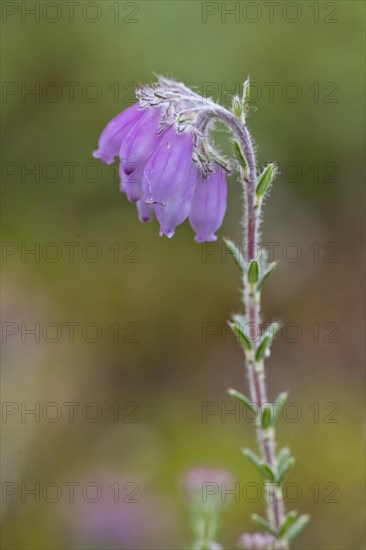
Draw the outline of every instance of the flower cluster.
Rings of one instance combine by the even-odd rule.
[[[114,162],[115,157],[119,156],[120,162],[119,170],[120,188],[130,201],[136,203],[140,220],[144,222],[152,220],[155,215],[160,224],[160,235],[173,236],[176,227],[188,218],[196,234],[195,238],[196,242],[213,241],[217,238],[215,233],[222,223],[226,211],[227,195],[226,174],[227,166],[210,142],[207,130],[209,121],[202,115],[212,102],[204,99],[181,84],[160,78],[156,86],[141,88],[136,92],[139,102],[126,109],[109,122],[100,136],[98,150],[92,154],[107,164]]]
[[[219,516],[221,512],[223,501],[221,497],[221,489],[232,483],[232,477],[229,472],[220,468],[197,467],[187,472],[184,478],[184,486],[190,501],[192,517],[192,526],[195,536],[194,550],[222,550],[222,546],[217,541],[217,534],[219,523]]]
[[[187,472],[184,478],[184,485],[186,489],[191,496],[199,495],[201,498],[203,488],[208,484],[223,485],[228,486],[232,481],[232,476],[225,470],[217,468],[203,467],[197,467]]]
[[[239,547],[248,550],[266,550],[274,547],[275,540],[273,536],[267,533],[261,533],[257,533],[249,534],[244,534],[240,537],[239,542]]]

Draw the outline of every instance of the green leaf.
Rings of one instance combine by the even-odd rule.
[[[238,338],[240,343],[245,350],[250,351],[252,350],[252,345],[250,341],[246,335],[244,331],[244,325],[239,323],[237,321],[233,322],[228,323],[231,329],[235,334]]]
[[[276,322],[272,322],[263,333],[263,337],[268,336],[270,339],[270,343],[273,343],[274,339],[274,338],[280,327],[280,323]]]
[[[278,469],[280,469],[287,461],[290,457],[290,451],[287,447],[283,447],[279,452],[277,456],[277,461]]]
[[[243,85],[242,102],[243,102],[244,110],[246,110],[247,105],[249,101],[250,93],[250,77],[248,77],[245,81]]]
[[[245,267],[245,262],[243,257],[240,251],[236,245],[229,239],[224,239],[224,241],[232,256],[236,264],[242,272],[244,271]]]
[[[278,466],[278,475],[276,481],[279,485],[281,484],[285,477],[288,472],[292,469],[295,464],[295,460],[293,457],[289,457],[286,461],[281,464],[281,466]]]
[[[252,521],[262,529],[270,533],[275,536],[277,535],[276,531],[267,520],[256,514],[252,514],[251,517]]]
[[[257,455],[248,449],[242,449],[242,452],[260,473],[270,481],[273,482],[275,481],[275,475],[273,471],[269,465],[265,462]]]
[[[260,197],[264,195],[268,189],[272,181],[274,173],[274,163],[273,165],[272,163],[267,165],[265,169],[263,171],[259,179],[259,181],[256,188],[256,193],[257,197]]]
[[[260,467],[261,462],[261,458],[250,450],[250,449],[245,448],[241,450],[243,451],[242,452],[255,467],[262,473],[261,466]]]
[[[274,472],[270,466],[266,462],[262,461],[261,463],[261,467],[263,471],[263,475],[270,481],[273,483],[276,481],[276,477]]]
[[[288,396],[287,392],[282,392],[277,398],[274,404],[274,423],[277,421],[286,401]]]
[[[277,262],[274,262],[270,264],[267,269],[261,277],[257,285],[257,290],[260,290],[263,286],[266,281],[275,268],[277,264]]]
[[[273,417],[273,406],[270,404],[266,404],[263,408],[261,418],[261,424],[264,429],[266,429],[273,425],[274,418]]]
[[[264,429],[266,429],[274,425],[277,420],[287,398],[287,393],[283,391],[278,397],[274,404],[270,403],[265,404],[262,411],[261,420],[261,424]],[[287,455],[286,462],[289,457],[289,455]]]
[[[230,388],[227,390],[230,396],[237,400],[247,408],[254,414],[256,415],[257,411],[252,402],[244,395],[236,390],[232,388]]]
[[[279,534],[281,537],[285,535],[289,528],[292,526],[295,521],[297,517],[297,513],[294,511],[290,511],[287,515],[283,521],[279,531]]]
[[[310,518],[308,515],[301,515],[295,522],[288,530],[286,534],[286,538],[289,543],[291,543],[300,533],[306,525],[308,522]]]
[[[264,357],[266,353],[266,351],[270,343],[270,337],[267,335],[265,335],[258,347],[255,356],[255,361],[257,362],[261,361]]]
[[[247,165],[244,154],[242,150],[238,141],[237,140],[233,140],[233,146],[235,154],[237,158],[238,162],[243,170],[246,170],[247,166]]]
[[[238,96],[234,96],[232,102],[232,109],[231,107],[232,112],[237,118],[241,118],[243,111],[241,101],[239,97]]]
[[[259,276],[259,268],[257,260],[253,260],[250,264],[248,271],[248,282],[251,284],[256,284],[258,280]]]

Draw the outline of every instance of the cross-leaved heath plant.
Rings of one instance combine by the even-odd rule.
[[[264,200],[268,195],[276,170],[272,162],[259,172],[246,120],[249,110],[250,79],[244,83],[241,97],[234,96],[230,110],[194,92],[181,83],[160,77],[155,85],[139,87],[136,91],[138,102],[122,112],[107,125],[100,136],[98,149],[93,155],[109,165],[118,156],[120,160],[120,188],[130,201],[136,203],[140,220],[146,222],[156,217],[160,225],[160,235],[172,237],[177,226],[188,218],[198,243],[217,240],[215,233],[221,225],[226,211],[227,190],[226,175],[235,169],[239,172],[244,198],[243,223],[245,254],[230,240],[225,241],[242,275],[244,311],[233,316],[230,325],[243,349],[248,378],[249,396],[230,388],[229,394],[256,415],[258,450],[242,449],[243,454],[261,474],[266,485],[267,513],[265,518],[254,514],[251,519],[261,531],[240,535],[239,544],[244,549],[269,549],[286,550],[308,521],[308,515],[297,516],[295,511],[286,512],[282,496],[282,488],[286,475],[295,463],[288,448],[276,449],[276,422],[287,397],[286,393],[281,393],[274,402],[269,401],[265,378],[265,366],[278,324],[273,322],[258,338],[261,326],[261,290],[277,264],[268,262],[266,255],[259,247],[261,216]],[[212,550],[222,548],[216,540],[217,509],[214,505],[198,507],[195,497],[195,549],[200,550]],[[211,132],[217,120],[223,122],[232,134],[233,161],[225,159],[215,146]],[[201,484],[205,481],[205,470],[201,469],[190,475],[189,479]],[[208,476],[212,480],[211,469]]]

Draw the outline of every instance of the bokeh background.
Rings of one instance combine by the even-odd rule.
[[[158,237],[158,223],[140,225],[133,206],[120,194],[115,169],[98,163],[91,155],[104,124],[133,101],[133,84],[152,81],[154,73],[172,76],[228,105],[244,78],[251,75],[253,99],[249,125],[257,143],[259,164],[276,159],[281,169],[266,207],[263,240],[272,244],[279,267],[263,292],[266,320],[280,319],[286,329],[278,335],[267,370],[271,398],[287,388],[292,404],[279,424],[279,443],[290,445],[298,462],[289,479],[287,498],[295,509],[312,514],[312,521],[293,547],[310,550],[364,548],[363,294],[362,289],[363,248],[364,66],[364,3],[359,1],[295,2],[106,1],[92,2],[2,2],[3,220],[2,447],[2,543],[4,550],[107,548],[189,548],[192,542],[189,513],[181,477],[196,465],[226,468],[242,491],[237,503],[229,495],[218,538],[226,548],[235,548],[239,534],[253,529],[248,515],[263,512],[264,502],[247,488],[262,481],[238,452],[241,446],[255,447],[254,427],[233,407],[224,390],[229,386],[246,390],[242,353],[224,323],[239,306],[240,278],[235,266],[222,250],[222,235],[240,242],[240,185],[231,178],[228,211],[216,245],[210,248],[196,244],[188,224],[179,227],[173,240]],[[216,139],[229,152],[227,134],[220,133]]]

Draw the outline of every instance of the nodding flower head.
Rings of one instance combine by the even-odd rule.
[[[228,163],[216,149],[210,137],[210,118],[209,114],[216,105],[213,101],[202,97],[180,83],[159,77],[157,84],[138,88],[136,92],[138,102],[125,110],[108,123],[100,136],[98,149],[92,154],[107,164],[111,164],[118,155],[120,160],[119,174],[120,178],[120,189],[130,201],[136,203],[139,219],[144,222],[150,221],[155,215],[160,224],[160,234],[172,238],[176,227],[188,218],[196,234],[195,241],[200,242],[217,240],[215,233],[221,225],[226,211],[226,172],[230,171]]]

